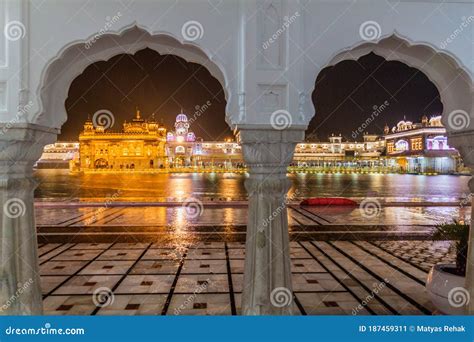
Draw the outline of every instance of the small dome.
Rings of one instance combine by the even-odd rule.
[[[187,116],[185,114],[181,113],[182,114],[178,114],[176,118],[176,122],[187,122],[188,120]]]

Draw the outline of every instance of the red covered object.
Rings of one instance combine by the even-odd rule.
[[[337,206],[358,206],[357,202],[354,201],[350,199],[344,198],[310,198],[303,200],[300,204],[300,205],[311,206],[328,206],[332,205]]]

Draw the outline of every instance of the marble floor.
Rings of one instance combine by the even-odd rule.
[[[169,244],[145,242],[129,243],[54,243],[40,244],[39,251],[45,314],[50,315],[232,315],[239,314],[242,289],[245,252],[243,242],[199,242],[192,244]],[[428,297],[424,285],[428,271],[433,264],[440,262],[452,262],[454,258],[452,244],[448,241],[333,241],[291,241],[291,253],[294,297],[292,302],[298,315],[385,315],[389,314],[418,315],[437,314]]]
[[[182,205],[108,205],[41,203],[36,205],[38,230],[40,267],[45,313],[50,315],[239,315],[243,282],[247,203],[203,204],[198,215],[190,215]],[[454,262],[454,250],[452,241],[430,241],[434,225],[445,221],[447,217],[469,219],[470,207],[438,204],[434,205],[414,204],[403,206],[381,205],[369,219],[360,208],[326,208],[302,207],[290,204],[288,212],[293,280],[293,304],[296,313],[303,315],[422,315],[437,314],[424,288],[428,272],[433,265],[440,262]]]

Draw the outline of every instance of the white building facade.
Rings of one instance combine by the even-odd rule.
[[[441,0],[408,1],[348,0],[243,0],[227,1],[197,0],[159,1],[137,0],[130,3],[116,0],[89,1],[83,0],[68,1],[46,0],[40,2],[24,0],[7,0],[0,3],[0,70],[0,200],[5,207],[13,198],[24,204],[22,215],[10,215],[4,210],[1,215],[1,297],[9,299],[19,285],[32,279],[32,283],[8,310],[8,314],[42,314],[42,308],[34,214],[32,169],[46,145],[54,142],[67,117],[65,102],[71,82],[91,64],[125,53],[132,54],[147,47],[161,54],[173,54],[202,65],[221,83],[227,100],[226,121],[237,134],[250,173],[246,185],[249,195],[249,208],[242,313],[248,315],[273,314],[292,314],[292,306],[272,306],[271,295],[277,289],[291,289],[287,212],[280,209],[290,184],[286,176],[287,167],[292,160],[296,144],[304,140],[304,132],[315,111],[311,98],[317,76],[322,69],[345,60],[355,60],[371,52],[390,60],[400,61],[423,72],[438,88],[443,106],[442,121],[447,130],[449,145],[459,150],[465,164],[474,167],[474,119],[473,96],[474,53],[472,42],[474,27],[474,6],[471,1]],[[469,262],[466,286],[474,298],[474,267]],[[474,251],[471,247],[468,260],[474,261]],[[274,219],[267,225],[262,224],[270,215]],[[470,301],[469,310],[474,313],[474,301]]]

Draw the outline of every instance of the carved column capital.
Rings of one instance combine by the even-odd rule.
[[[287,168],[292,160],[296,144],[304,139],[304,130],[279,130],[266,128],[260,129],[246,129],[244,128],[239,130],[237,136],[238,140],[241,145],[244,159],[251,174],[286,174]]]
[[[44,146],[55,141],[59,130],[31,124],[21,123],[0,123],[0,177],[5,178],[20,178],[29,177],[32,172],[32,168],[34,164],[41,156]]]

